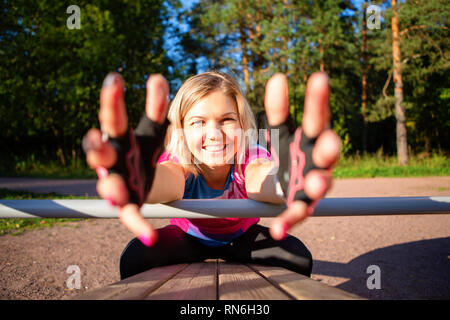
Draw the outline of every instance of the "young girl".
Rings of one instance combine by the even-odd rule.
[[[167,120],[165,120],[164,103],[160,103],[160,107],[146,107],[147,113],[135,131],[120,129],[126,134],[111,134],[111,128],[101,128],[109,133],[109,141],[117,153],[110,151],[114,159],[105,166],[110,168],[110,184],[116,173],[120,176],[116,182],[116,189],[126,189],[129,196],[127,201],[107,194],[99,183],[98,192],[113,203],[121,205],[121,219],[129,226],[131,220],[140,218],[126,212],[127,202],[140,206],[144,203],[160,203],[183,199],[250,199],[279,204],[284,202],[283,192],[277,192],[277,175],[272,174],[278,169],[278,177],[287,198],[304,200],[308,203],[313,202],[308,198],[299,198],[298,179],[293,185],[286,176],[293,170],[304,172],[295,166],[297,159],[292,157],[287,161],[274,155],[278,163],[273,160],[269,151],[255,143],[248,133],[257,131],[254,116],[235,79],[221,72],[206,72],[190,78],[180,88],[170,107]],[[120,258],[120,274],[121,280],[154,267],[172,264],[202,261],[209,258],[220,258],[226,260],[280,266],[305,275],[310,276],[312,268],[312,258],[310,252],[300,240],[290,235],[285,236],[282,240],[273,240],[267,227],[258,224],[258,218],[187,219],[171,219],[169,225],[156,231],[156,236],[133,231],[139,235],[126,246]],[[281,145],[303,137],[302,143],[309,139],[296,130],[289,116],[281,125],[267,127],[280,129],[280,148],[285,149]],[[159,121],[153,121],[148,117],[150,108],[160,115]],[[322,194],[311,197],[315,199],[322,197],[329,185],[325,179]],[[88,158],[88,162],[99,169],[99,162]],[[312,164],[308,169],[304,162],[305,171],[321,167]],[[164,153],[160,152],[164,137],[166,137]],[[108,122],[100,111],[101,124]],[[306,159],[312,159],[310,151]],[[310,144],[314,147],[315,139]],[[105,79],[106,87],[110,85]]]

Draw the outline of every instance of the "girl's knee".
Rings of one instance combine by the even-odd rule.
[[[295,272],[305,275],[309,277],[311,275],[313,262],[312,254],[309,250],[300,240],[293,236],[288,235],[285,239],[282,240],[280,244],[277,248],[273,253],[273,257],[280,263],[280,266]]]
[[[120,257],[119,262],[120,275],[121,279],[124,279],[140,272],[141,272],[140,267],[140,263],[143,254],[143,250],[146,248],[141,242],[138,238],[133,238],[127,245],[123,251]]]

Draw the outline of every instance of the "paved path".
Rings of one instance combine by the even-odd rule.
[[[400,215],[394,216],[328,217],[312,217],[289,232],[302,240],[310,250],[314,259],[312,278],[370,299],[450,299],[450,215]],[[117,263],[121,252],[133,235],[116,219],[92,219],[77,223],[76,227],[72,226],[30,231],[18,236],[0,236],[0,299],[60,299],[79,294],[83,291],[107,285],[119,280]],[[415,196],[450,196],[450,177],[428,177],[424,178],[385,178],[336,180],[327,197]],[[45,180],[0,178],[0,188],[25,189],[36,192],[53,192],[95,196],[95,180]],[[82,271],[82,289],[73,291],[67,290],[65,283],[68,276],[65,269],[70,265],[78,265]],[[380,270],[380,289],[370,289],[370,284],[376,284],[374,270]],[[168,219],[155,219],[151,221],[156,228],[167,225]],[[261,224],[269,226],[271,218],[261,219]]]
[[[98,196],[96,189],[96,180],[90,179],[78,179],[74,180],[54,179],[44,179],[22,178],[0,178],[0,188],[5,188],[15,190],[22,190],[40,193],[49,193],[53,192],[63,194],[68,194],[78,196],[85,196],[94,197]]]
[[[373,178],[351,179],[341,179],[335,180],[331,189],[328,193],[326,197],[372,197],[395,196],[450,196],[450,177],[438,177],[414,178]],[[96,184],[97,180],[93,179],[76,179],[72,180],[56,179],[11,178],[0,178],[0,188],[6,188],[16,190],[25,190],[38,193],[48,193],[52,192],[71,195],[97,197]]]

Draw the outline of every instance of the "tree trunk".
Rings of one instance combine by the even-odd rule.
[[[325,66],[324,57],[324,48],[321,39],[318,39],[319,48],[320,62],[320,71],[323,72],[324,72],[325,69],[324,64]]]
[[[284,53],[282,56],[282,66],[284,70],[283,71],[289,79],[289,77],[290,77],[288,65],[288,44],[290,39],[289,39],[284,35],[282,36]],[[283,0],[283,4],[284,10],[285,13],[284,18],[287,24],[290,25],[289,16],[289,12],[290,10],[289,5],[287,0]]]
[[[244,73],[244,81],[246,89],[246,95],[248,95],[250,90],[249,68],[248,63],[249,63],[248,59],[247,46],[247,35],[245,31],[245,24],[242,20],[240,23],[240,41],[242,52],[243,71]],[[238,4],[239,9],[242,9],[240,1]]]
[[[392,38],[393,60],[393,65],[394,71],[393,76],[395,87],[395,112],[397,123],[396,127],[397,143],[397,153],[399,164],[403,166],[408,165],[408,150],[407,141],[406,120],[404,107],[402,106],[403,96],[403,88],[401,66],[400,38],[399,35],[399,23],[397,1],[395,0],[391,0],[391,6],[393,11],[392,24]]]
[[[362,82],[361,109],[363,120],[363,144],[362,148],[364,153],[368,152],[367,151],[367,69],[366,62],[367,40],[367,28],[366,15],[367,1],[365,1],[362,8],[363,9],[362,32],[362,44],[361,51],[362,73]]]
[[[242,51],[243,73],[244,71],[244,81],[246,89],[247,96],[250,90],[249,67],[248,64],[247,41],[246,40],[247,36],[246,36],[244,27],[240,27],[240,40]]]

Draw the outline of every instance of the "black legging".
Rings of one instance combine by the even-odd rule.
[[[279,266],[307,276],[311,276],[312,266],[312,257],[310,252],[300,240],[290,235],[279,241],[273,240],[267,227],[256,224],[252,226],[242,235],[225,246],[215,247],[204,245],[194,237],[187,234],[177,226],[171,225],[158,229],[159,239],[152,247],[146,247],[136,238],[130,241],[124,250],[120,258],[120,275],[123,279],[155,267],[183,263],[201,262],[207,259],[219,258],[231,262],[240,262]]]

